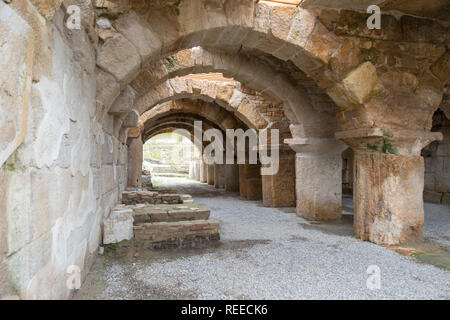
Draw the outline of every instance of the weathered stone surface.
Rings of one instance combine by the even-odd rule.
[[[111,213],[109,217],[104,220],[103,244],[111,244],[118,243],[125,240],[131,240],[133,237],[133,211],[130,209],[123,209],[114,209]]]
[[[155,248],[190,248],[207,243],[220,240],[219,229],[220,226],[218,221],[214,220],[196,220],[192,221],[171,222],[149,223],[143,224],[134,227],[135,241],[143,241],[147,246],[151,246]]]
[[[113,75],[118,82],[123,86],[131,81],[132,79],[137,73],[141,65],[141,59],[134,45],[129,41],[120,33],[113,33],[111,37],[107,38],[102,46],[100,46],[97,59],[98,66],[103,70],[108,72]]]
[[[141,207],[137,206],[133,209],[134,213],[133,213],[135,225],[143,223],[166,222],[186,221],[197,220],[205,220],[209,219],[210,211],[207,207],[191,203],[178,205],[154,205]]]
[[[436,77],[440,80],[443,86],[448,86],[450,83],[450,52],[448,49],[445,54],[431,66],[431,70]]]
[[[63,1],[64,0],[30,0],[31,3],[36,7],[40,14],[46,18],[47,20],[51,20],[54,15],[56,11],[61,5]]]
[[[401,19],[401,23],[403,34],[404,39],[407,41],[428,42],[441,43],[445,41],[447,37],[447,28],[446,28],[435,21],[427,19],[423,19],[411,16],[403,16]]]
[[[380,244],[391,245],[400,243],[408,240],[412,237],[421,237],[424,223],[423,199],[422,194],[424,187],[423,175],[424,169],[424,162],[422,156],[398,156],[375,153],[363,153],[355,152],[355,213],[354,220],[355,232],[358,238]]]
[[[121,114],[128,113],[133,108],[134,102],[136,96],[136,92],[129,86],[127,86],[115,100],[108,112],[115,115],[119,115]]]
[[[207,181],[208,185],[214,185],[214,165],[207,165]]]
[[[136,110],[132,110],[130,111],[129,111],[124,120],[122,124],[123,127],[126,128],[136,127],[138,125],[139,121],[139,112]]]
[[[129,139],[128,154],[128,172],[127,187],[133,187],[137,188],[141,187],[142,183],[142,173],[143,151],[143,142],[139,134],[139,137],[133,139]]]
[[[245,183],[246,185],[246,196],[247,200],[253,201],[262,200],[262,178],[260,177],[258,178],[247,178]]]
[[[213,1],[183,1],[179,7],[165,1],[97,1],[95,13],[89,0],[66,1],[59,11],[60,0],[5,1],[0,1],[0,238],[0,296],[14,294],[26,299],[68,298],[66,267],[72,265],[80,266],[84,278],[96,255],[101,238],[102,221],[108,217],[126,186],[127,169],[135,184],[140,185],[142,145],[127,145],[127,133],[140,140],[143,127],[125,128],[132,124],[124,117],[134,103],[120,100],[108,111],[122,90],[131,87],[144,97],[139,112],[171,99],[189,99],[206,101],[194,107],[178,104],[165,110],[159,109],[148,119],[155,124],[170,111],[171,127],[162,127],[157,130],[173,130],[196,118],[181,114],[196,111],[209,122],[208,127],[233,128],[244,125],[261,129],[275,121],[291,122],[295,138],[330,137],[339,129],[335,117],[336,107],[319,88],[326,88],[344,111],[338,115],[343,130],[373,130],[351,146],[362,154],[356,165],[356,216],[358,237],[379,243],[392,243],[420,234],[422,200],[420,150],[438,135],[428,136],[432,115],[438,108],[449,114],[448,99],[448,24],[435,20],[418,18],[426,15],[446,19],[444,1],[388,1],[383,4],[383,12],[393,9],[401,2],[404,10],[414,16],[406,17],[398,12],[382,17],[382,29],[369,31],[365,26],[367,1],[315,0],[303,1],[302,5],[314,3],[320,6],[311,9],[253,0]],[[449,143],[444,140],[433,152],[427,165],[425,197],[449,203],[450,181]],[[302,190],[301,205],[314,212],[314,204],[336,199],[332,184],[296,179]],[[241,195],[256,198],[269,191],[261,192],[260,167],[242,166],[240,178]],[[195,235],[194,230],[208,228],[196,225],[185,229],[189,237],[157,241],[157,246],[181,246],[193,244],[207,232]],[[81,5],[82,27],[79,31],[65,28],[66,9],[69,4]],[[220,72],[242,83],[225,79],[200,83],[199,78],[175,79],[186,74]],[[311,158],[301,165],[312,173],[320,169],[321,163],[312,164]],[[205,170],[202,177],[214,184],[214,175]],[[281,177],[275,177],[263,186],[280,184]],[[322,172],[316,173],[327,181],[335,175]],[[313,200],[313,188],[323,191]],[[444,125],[433,129],[448,134]],[[11,282],[14,286],[9,293],[3,289]],[[170,194],[159,201],[172,201]],[[218,232],[205,238],[218,239]],[[95,60],[99,64],[94,77]],[[208,46],[209,51],[196,46]]]
[[[27,127],[28,105],[31,92],[31,83],[32,71],[34,60],[33,54],[34,48],[32,28],[28,24],[23,18],[8,6],[0,1],[0,44],[0,86],[3,90],[0,90],[0,166],[2,166],[6,160],[24,140]]]
[[[161,42],[155,33],[151,31],[150,26],[137,14],[133,10],[123,15],[113,22],[113,26],[127,39],[136,47],[143,61],[145,61],[153,54],[157,51],[161,50]]]
[[[103,115],[107,112],[113,103],[120,93],[120,87],[119,83],[115,80],[113,76],[97,68],[96,73],[96,94],[97,112],[97,116],[99,120],[103,120]]]
[[[126,191],[122,193],[122,203],[126,205],[147,204],[181,204],[182,202],[180,194],[161,194],[157,192],[143,191]]]
[[[218,189],[225,188],[225,182],[226,184],[225,177],[225,165],[223,164],[215,164],[214,167],[214,187]]]
[[[225,165],[225,190],[229,192],[239,192],[239,180],[240,182],[239,173],[239,165],[235,164],[229,164]]]
[[[263,205],[267,207],[296,207],[295,178],[296,174],[295,169],[295,153],[291,152],[292,153],[283,152],[280,156],[279,165],[279,169],[277,173],[273,175],[266,175],[262,176],[262,185]]]
[[[338,106],[340,106],[343,110],[360,106],[369,101],[374,96],[381,92],[383,88],[377,76],[375,67],[369,62],[365,62],[356,69],[348,74],[348,76],[340,83],[334,87],[327,90],[328,93]]]

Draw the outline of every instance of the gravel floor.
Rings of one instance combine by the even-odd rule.
[[[193,194],[196,202],[210,207],[213,218],[221,221],[221,246],[204,250],[156,254],[135,259],[111,259],[99,258],[85,284],[75,298],[84,299],[450,299],[450,272],[425,264],[418,263],[415,259],[367,242],[360,242],[353,237],[352,217],[346,214],[341,224],[312,224],[294,215],[294,209],[275,209],[262,207],[260,203],[242,200],[234,194],[224,192],[189,180],[169,178],[163,187],[176,188],[181,193]],[[426,216],[425,237],[449,246],[450,212],[448,207],[426,204]],[[368,277],[367,270],[372,264],[381,268],[381,289],[374,291],[368,289],[366,283]],[[344,199],[344,213],[351,212],[351,199]]]

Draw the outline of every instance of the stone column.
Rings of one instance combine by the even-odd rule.
[[[214,184],[214,165],[207,165],[207,182],[208,184],[213,186]]]
[[[214,184],[215,188],[220,189],[225,188],[225,165],[223,164],[215,164],[214,167]]]
[[[196,160],[194,163],[194,175],[193,179],[199,181],[200,181],[200,168],[201,170],[200,164],[200,160]]]
[[[127,169],[128,175],[127,183],[128,187],[134,188],[138,188],[142,187],[142,174],[143,152],[143,142],[141,136],[135,138],[128,138],[128,165]]]
[[[194,170],[195,168],[194,161],[191,161],[189,165],[189,179],[194,179]]]
[[[207,165],[202,161],[200,161],[200,181],[203,183],[207,183]]]
[[[247,192],[246,189],[246,171],[247,165],[245,164],[239,164],[239,188],[240,196],[242,197],[246,197]]]
[[[422,149],[433,141],[442,139],[442,133],[408,130],[389,130],[376,128],[345,131],[336,133],[336,137],[344,141],[351,146],[355,153],[354,164],[354,222],[355,234],[359,239],[385,245],[393,245],[406,241],[411,238],[422,236],[424,221],[423,193],[424,187],[424,160],[420,155]]]
[[[266,207],[296,207],[295,180],[295,153],[288,147],[278,146],[279,158],[279,169],[277,173],[273,175],[262,175],[262,193],[263,205]]]
[[[239,166],[236,164],[228,164],[226,165],[225,166],[225,190],[229,192],[240,192],[239,183],[240,178],[239,173]]]
[[[245,164],[245,197],[249,200],[254,201],[258,200],[262,200],[262,187],[261,166],[258,164]]]
[[[297,215],[309,220],[322,221],[326,221],[340,219],[342,212],[342,153],[347,147],[344,143],[335,139],[309,138],[295,138],[285,140],[296,153],[296,166],[295,170],[296,181],[295,185],[296,191],[296,199]]]

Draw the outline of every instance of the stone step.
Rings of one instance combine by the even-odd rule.
[[[138,206],[132,207],[133,211],[134,225],[145,223],[168,222],[199,220],[207,220],[210,216],[210,210],[204,206],[192,203],[188,203],[180,205],[156,205]]]
[[[183,202],[181,195],[177,194],[161,194],[157,192],[143,191],[124,191],[122,194],[122,203],[126,205],[146,204],[182,204]]]
[[[135,241],[142,243],[146,246],[156,249],[179,248],[192,248],[202,246],[220,240],[219,227],[219,221],[215,220],[197,220],[193,221],[166,222],[150,223],[145,223],[139,224],[134,227],[134,235]]]

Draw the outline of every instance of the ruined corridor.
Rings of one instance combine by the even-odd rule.
[[[167,178],[161,187],[176,188],[181,193],[191,192],[198,202],[212,209],[212,218],[221,220],[221,243],[209,248],[162,252],[141,250],[126,242],[110,250],[97,260],[81,290],[75,295],[76,299],[290,299],[447,299],[449,294],[450,274],[446,271],[437,269],[429,265],[421,264],[413,258],[400,255],[383,247],[366,242],[359,242],[353,237],[351,201],[344,200],[344,220],[334,224],[315,224],[296,216],[294,208],[284,209],[265,208],[259,201],[247,201],[236,194],[183,178]],[[445,230],[450,228],[450,221],[441,218],[442,205],[426,204],[425,209],[426,226],[425,237],[434,239],[446,245],[450,244],[449,239],[445,237]],[[383,290],[371,291],[365,288],[367,265],[379,265],[383,273]]]
[[[0,0],[0,299],[68,299],[72,298],[143,299],[258,299],[353,299],[448,299],[450,260],[450,9],[448,1],[357,0],[301,0],[295,1],[219,0]],[[153,141],[176,134],[182,154],[170,155],[165,145],[145,149]],[[367,271],[382,269],[384,287],[374,290],[366,288]],[[101,288],[92,288],[92,282],[106,281]],[[261,275],[252,280],[249,272]],[[196,273],[206,274],[199,282]]]

